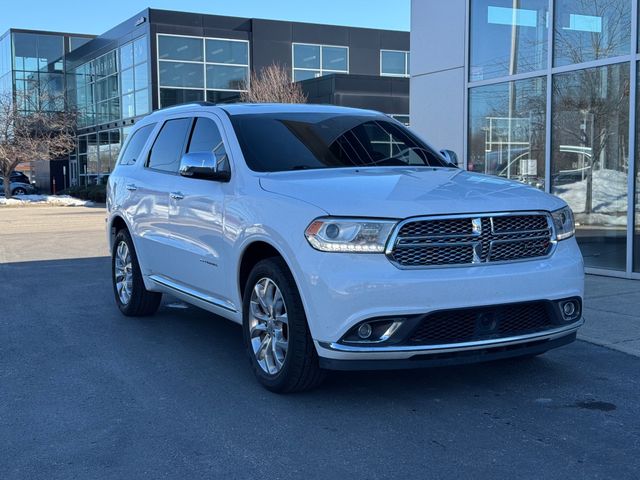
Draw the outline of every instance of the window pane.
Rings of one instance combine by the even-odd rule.
[[[469,152],[468,169],[476,172],[495,175],[524,182],[544,190],[545,159],[546,77],[529,79],[473,88],[469,90],[469,121],[468,144]]]
[[[136,92],[135,95],[135,105],[136,115],[141,115],[145,114],[149,112],[149,89],[144,89]]]
[[[193,132],[188,151],[191,152],[212,152],[220,149],[222,142],[222,138],[218,128],[213,120],[206,118],[198,118]]]
[[[181,60],[192,61],[203,61],[203,40],[198,38],[178,37],[160,35],[158,40],[159,44],[159,58],[162,59]]]
[[[183,119],[170,120],[165,123],[152,148],[148,166],[151,168],[169,172],[177,172],[186,137],[191,124],[191,118],[181,118]]]
[[[114,50],[105,55],[100,57],[95,60],[95,73],[98,77],[98,78],[110,75],[117,72],[116,59],[116,51]]]
[[[549,0],[520,0],[515,9],[513,0],[471,0],[470,38],[470,80],[474,81],[543,69],[547,67],[548,29],[547,23],[549,6]]]
[[[242,67],[215,65],[207,65],[207,88],[214,89],[237,90],[242,90],[246,88],[246,83],[248,79],[248,67]]]
[[[191,102],[200,101],[204,100],[204,90],[188,90],[178,89],[160,88],[160,108]]]
[[[627,193],[629,98],[629,64],[625,63],[555,75],[553,80],[552,169],[552,193],[566,200],[576,214],[577,236],[587,266],[623,270],[626,262]]]
[[[328,70],[348,71],[347,61],[348,51],[346,48],[338,47],[330,47],[324,46],[322,52],[322,68]]]
[[[206,40],[206,61],[213,63],[223,63],[248,65],[248,43],[239,41],[217,40]]]
[[[236,103],[240,101],[240,93],[233,91],[207,90],[206,95],[206,100],[209,102],[218,104],[219,103]]]
[[[125,94],[130,93],[134,91],[134,83],[133,68],[128,69],[121,72],[121,83],[122,93]]]
[[[63,36],[53,35],[38,35],[38,47],[39,69],[41,71],[54,72],[62,72],[63,68],[64,38]]]
[[[143,36],[136,39],[133,44],[134,63],[137,64],[148,61],[148,56],[147,37]]]
[[[381,73],[389,75],[405,75],[405,53],[403,52],[381,51]]]
[[[156,124],[153,124],[142,127],[134,133],[124,150],[120,159],[120,164],[125,165],[134,164],[147,141]]]
[[[135,99],[134,94],[130,94],[126,95],[123,95],[122,100],[122,118],[130,118],[135,116]]]
[[[630,53],[631,17],[631,0],[556,0],[556,6],[554,36],[554,65],[558,66],[595,60]]]
[[[320,47],[311,45],[302,45],[296,44],[293,46],[294,50],[294,68],[311,68],[320,69]]]
[[[125,69],[129,68],[133,66],[133,43],[129,43],[120,48],[120,59],[121,69]]]
[[[37,34],[19,33],[13,33],[14,64],[14,68],[20,70],[37,71],[39,64],[37,50]]]
[[[148,63],[143,63],[135,66],[135,89],[138,90],[148,87]]]
[[[320,76],[320,72],[318,71],[300,70],[295,70],[294,73],[294,81],[301,81],[314,78]]]
[[[200,88],[204,88],[204,68],[202,64],[159,61],[159,70],[160,86],[166,86]]]

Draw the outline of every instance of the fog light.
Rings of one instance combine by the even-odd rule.
[[[575,314],[576,310],[576,306],[574,302],[570,301],[563,304],[563,307],[562,307],[564,315],[567,317],[571,317]]]
[[[367,339],[371,336],[372,332],[372,328],[370,324],[366,323],[363,323],[358,329],[358,335],[362,340]]]

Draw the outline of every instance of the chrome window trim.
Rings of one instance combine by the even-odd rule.
[[[551,257],[554,253],[557,247],[558,242],[555,228],[550,211],[536,210],[538,211],[518,211],[502,212],[474,213],[443,215],[420,216],[407,218],[399,222],[395,227],[387,243],[384,251],[385,255],[392,265],[401,270],[415,270],[445,268],[464,268],[508,264],[531,261],[540,261]],[[410,266],[402,265],[395,261],[392,256],[397,243],[399,233],[403,226],[409,223],[424,221],[445,220],[455,219],[518,216],[524,216],[527,215],[545,215],[551,232],[551,247],[547,255],[521,259],[457,264],[427,265],[416,265]]]

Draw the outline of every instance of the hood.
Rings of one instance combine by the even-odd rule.
[[[555,210],[566,205],[562,200],[521,183],[492,176],[477,174],[453,168],[408,168],[404,167],[327,169],[270,173],[260,178],[260,185],[264,190],[304,201],[325,210],[329,215],[396,218],[424,215],[478,213],[506,211],[541,210]]]

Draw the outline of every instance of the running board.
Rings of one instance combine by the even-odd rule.
[[[232,306],[223,301],[208,295],[205,295],[192,289],[179,284],[165,277],[157,275],[150,275],[148,278],[157,284],[178,293],[215,307],[220,308],[233,313],[237,313],[237,310]]]

